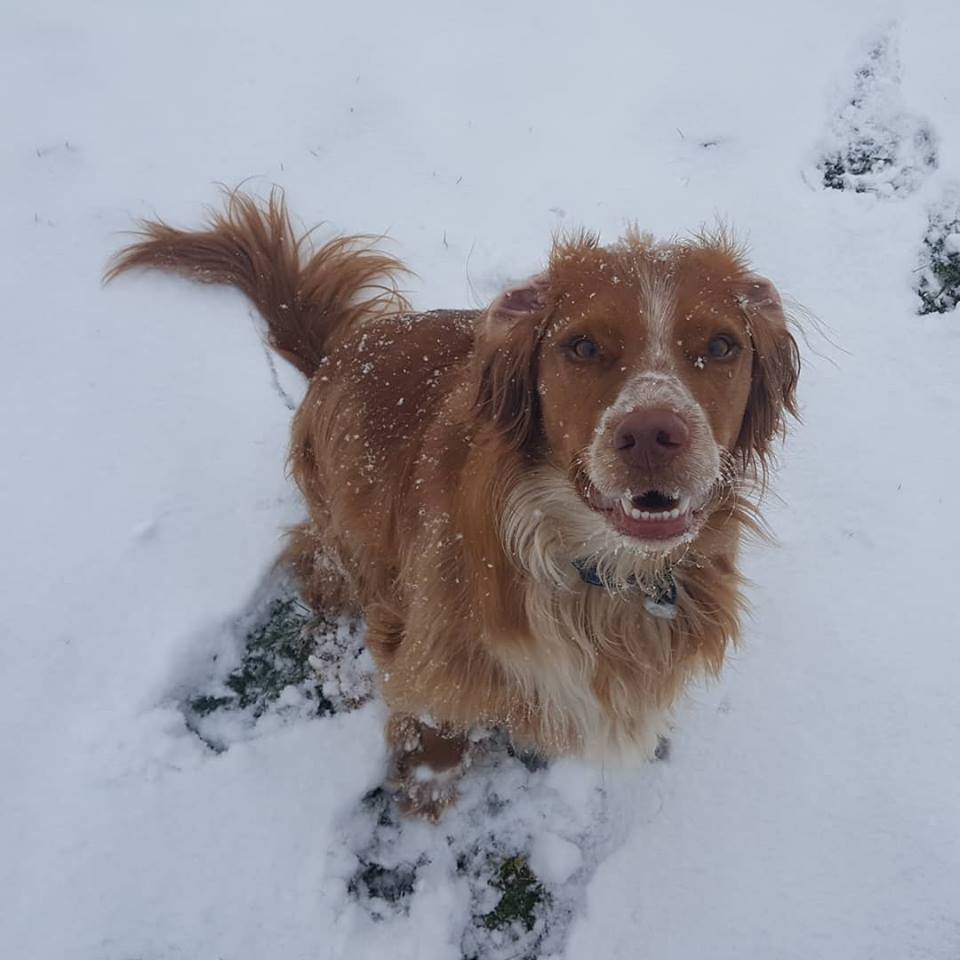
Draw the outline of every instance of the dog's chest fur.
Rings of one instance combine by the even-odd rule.
[[[532,643],[513,655],[500,653],[524,699],[536,705],[538,740],[551,744],[557,753],[577,753],[595,760],[621,762],[650,757],[665,729],[670,704],[692,675],[711,671],[717,666],[734,628],[732,623],[711,624],[697,605],[697,586],[690,593],[690,580],[681,576],[676,617],[670,621],[654,617],[646,609],[639,588],[618,594],[580,582],[561,590],[545,583],[529,582],[524,602]]]

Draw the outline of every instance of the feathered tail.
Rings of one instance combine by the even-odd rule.
[[[266,320],[270,345],[309,378],[320,364],[331,335],[372,314],[409,310],[397,287],[397,278],[408,271],[399,261],[374,249],[375,237],[345,236],[331,240],[313,252],[309,242],[310,231],[298,236],[293,229],[281,190],[275,188],[265,203],[238,191],[228,192],[223,212],[211,211],[206,229],[192,231],[176,229],[160,221],[141,222],[141,239],[117,253],[106,272],[106,281],[134,267],[150,267],[176,271],[203,282],[234,285],[243,291]]]

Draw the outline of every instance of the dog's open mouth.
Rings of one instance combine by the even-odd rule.
[[[696,511],[692,507],[690,497],[682,495],[679,491],[667,491],[649,489],[637,495],[627,491],[618,499],[609,498],[592,489],[587,499],[589,505],[605,515],[618,531],[628,536],[648,540],[665,540],[680,536],[690,531]]]

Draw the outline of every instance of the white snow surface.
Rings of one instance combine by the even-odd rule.
[[[929,209],[960,175],[960,4],[947,0],[657,5],[559,0],[337,4],[7,0],[0,9],[3,348],[0,352],[0,956],[8,960],[213,960],[509,957],[855,960],[956,960],[960,955],[960,646],[957,621],[960,314],[918,316],[912,276]],[[198,690],[278,554],[281,531],[303,513],[283,466],[291,408],[303,385],[279,360],[274,375],[241,295],[146,273],[101,286],[103,265],[140,215],[196,225],[218,188],[245,180],[255,193],[280,183],[304,224],[326,221],[321,231],[380,232],[417,273],[410,292],[418,307],[474,305],[542,265],[553,230],[584,224],[613,240],[630,219],[664,237],[724,218],[749,240],[754,264],[806,311],[801,426],[793,430],[765,512],[780,542],[747,550],[753,608],[744,643],[719,682],[695,690],[677,711],[669,759],[629,773],[562,762],[537,771],[505,756],[470,771],[462,805],[444,824],[379,827],[360,800],[383,776],[380,704],[317,719],[296,708],[297,693],[216,754],[186,725],[182,691]],[[938,163],[894,199],[821,188],[817,150],[837,134],[836,111],[878,35],[896,45],[895,101],[933,130]],[[551,893],[550,922],[512,942],[485,935],[474,919],[497,899],[456,862],[485,838],[496,849],[523,851]],[[379,911],[349,889],[360,860],[420,863],[405,905]]]

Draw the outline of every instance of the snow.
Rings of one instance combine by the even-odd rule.
[[[767,5],[755,0],[658,8],[611,0],[590,9],[570,2],[319,5],[302,2],[150,5],[11,0],[0,11],[0,82],[5,90],[0,275],[6,317],[0,363],[0,581],[6,586],[0,625],[0,957],[41,959],[398,957],[741,958],[956,958],[960,953],[960,648],[956,641],[956,571],[960,314],[918,314],[914,269],[929,215],[960,177],[960,89],[954,64],[960,5],[942,0]],[[664,237],[723,217],[749,239],[755,266],[805,309],[804,425],[793,432],[765,512],[780,542],[747,550],[753,608],[743,647],[718,682],[696,691],[676,712],[670,758],[636,771],[595,770],[570,761],[532,770],[494,740],[483,744],[459,806],[441,826],[395,823],[378,806],[384,712],[376,701],[317,718],[294,687],[260,717],[213,717],[225,749],[211,750],[187,721],[184,696],[215,688],[236,660],[237,625],[261,604],[283,531],[303,510],[283,468],[291,410],[303,392],[296,372],[266,358],[249,308],[238,294],[147,274],[100,286],[104,265],[138,215],[193,225],[224,182],[260,191],[282,184],[295,213],[322,231],[389,232],[388,246],[417,272],[409,293],[419,307],[474,305],[542,267],[552,230],[583,224],[612,240],[630,219]],[[523,853],[551,898],[531,930],[489,932],[478,919],[496,907],[487,857]],[[823,189],[821,161],[831,148],[867,129],[898,133],[899,154],[863,191]],[[361,863],[411,866],[411,890],[394,905],[355,882]],[[882,43],[886,73],[864,102],[876,109],[838,128],[866,57]],[[354,661],[327,689],[340,696],[365,683]],[[917,161],[915,130],[929,129],[937,163]]]
[[[583,854],[579,845],[554,832],[545,832],[536,838],[530,853],[530,865],[536,875],[546,882],[559,885],[566,883],[583,864]]]

